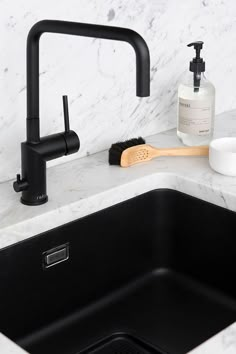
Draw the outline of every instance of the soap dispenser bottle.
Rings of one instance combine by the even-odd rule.
[[[205,70],[205,63],[200,56],[200,52],[203,46],[202,40],[188,44],[188,48],[193,46],[196,51],[196,55],[190,63],[189,70],[191,73],[185,83],[181,83],[178,89],[178,111],[177,134],[179,138],[184,144],[189,146],[200,145],[207,145],[212,138],[213,132],[215,108],[215,88],[206,78],[204,74]]]

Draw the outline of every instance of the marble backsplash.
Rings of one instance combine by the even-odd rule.
[[[135,96],[135,58],[132,47],[127,44],[110,41],[46,34],[41,38],[40,63],[40,88],[41,134],[45,135],[61,131],[63,127],[62,108],[62,94],[68,94],[70,106],[71,128],[77,132],[81,141],[81,148],[79,153],[52,162],[56,164],[90,154],[108,148],[112,142],[140,135],[145,136],[176,127],[176,93],[179,82],[188,69],[188,63],[193,56],[193,50],[186,47],[187,43],[194,40],[203,40],[205,44],[204,55],[208,77],[216,86],[216,113],[236,108],[234,85],[236,81],[235,61],[236,57],[236,2],[232,0],[115,0],[69,0],[65,1],[51,0],[0,0],[0,182],[14,177],[20,169],[20,142],[25,139],[26,95],[26,39],[28,31],[36,21],[48,18],[129,27],[139,32],[147,42],[151,52],[151,97],[142,99]]]

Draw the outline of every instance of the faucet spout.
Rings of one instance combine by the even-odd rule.
[[[40,142],[39,121],[39,42],[41,35],[45,32],[96,38],[121,41],[127,42],[134,48],[136,56],[136,95],[140,97],[145,97],[150,95],[150,58],[148,46],[142,37],[136,32],[130,29],[116,27],[82,23],[64,21],[50,20],[43,20],[35,24],[31,29],[28,35],[27,44],[27,141],[32,142]]]

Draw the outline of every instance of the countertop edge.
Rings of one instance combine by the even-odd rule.
[[[227,197],[231,197],[230,193],[224,192],[224,196],[220,191],[213,187],[208,186],[190,178],[178,174],[166,172],[158,172],[131,181],[108,189],[71,203],[56,208],[8,227],[0,229],[0,249],[7,247],[15,243],[22,241],[73,221],[137,196],[156,189],[172,189],[189,195],[221,207],[229,209],[227,203]],[[199,189],[203,191],[199,198]],[[218,197],[216,199],[216,190]],[[235,208],[236,210],[236,201]]]

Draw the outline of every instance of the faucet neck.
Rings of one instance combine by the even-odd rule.
[[[50,20],[44,20],[35,24],[30,31],[27,40],[27,141],[29,142],[36,143],[40,141],[39,108],[39,41],[42,34],[46,32],[97,38],[122,41],[128,42],[134,48],[136,55],[136,96],[143,97],[149,96],[150,92],[150,60],[149,51],[146,43],[142,37],[139,34],[132,30],[124,28],[73,22]]]

